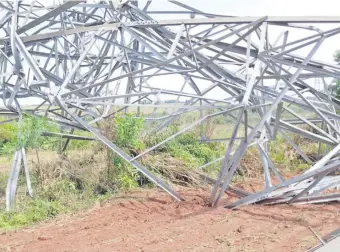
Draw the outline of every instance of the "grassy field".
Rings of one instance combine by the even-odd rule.
[[[117,192],[126,191],[140,187],[153,187],[154,185],[128,164],[100,143],[75,140],[71,141],[66,153],[58,155],[66,139],[41,137],[42,131],[61,132],[56,126],[43,119],[27,116],[19,127],[14,123],[0,125],[0,229],[6,230],[29,225],[61,214],[78,211],[89,207],[110,197]],[[208,120],[161,146],[141,159],[141,163],[169,183],[187,186],[203,187],[207,186],[196,177],[197,168],[222,156],[225,150],[226,141],[218,142],[202,143],[198,141],[201,136],[213,139],[230,137],[234,124],[234,118],[223,116],[219,116]],[[122,117],[118,116],[114,119],[101,125],[101,130],[104,135],[128,153],[140,153],[157,143],[167,138],[179,130],[191,124],[200,117],[199,111],[188,113],[181,117],[166,129],[156,135],[146,134],[153,124],[142,118],[131,116]],[[14,150],[21,147],[27,149],[33,189],[35,194],[33,199],[27,196],[24,177],[20,176],[15,204],[11,212],[5,212],[5,191],[11,160]],[[282,173],[297,172],[305,169],[309,166],[281,136],[269,145],[270,157]],[[261,176],[262,168],[257,148],[251,146],[243,158],[238,172],[235,181],[239,181],[249,177]],[[318,148],[317,144],[297,136],[292,136],[293,141],[297,143],[310,155],[316,155]],[[215,177],[220,167],[220,161],[201,170],[210,176]],[[254,124],[259,118],[255,115],[250,115],[249,120],[250,125]],[[240,126],[238,137],[244,137],[244,127]],[[165,114],[157,110],[156,116],[161,116]],[[76,132],[75,134],[90,135],[85,132]],[[215,111],[204,111],[205,115]]]

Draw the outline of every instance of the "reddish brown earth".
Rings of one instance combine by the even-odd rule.
[[[340,227],[339,204],[292,206],[286,205],[266,206],[258,205],[244,206],[237,210],[229,210],[222,207],[226,202],[222,202],[221,206],[216,208],[207,207],[208,192],[187,189],[179,192],[186,198],[186,202],[179,203],[173,200],[163,192],[155,190],[136,192],[118,196],[103,204],[87,212],[50,221],[32,228],[0,234],[0,251],[61,251],[65,252],[78,251],[84,252],[89,251],[220,251],[304,251],[308,248],[317,244],[317,240],[309,228],[310,225],[319,235],[323,236]]]

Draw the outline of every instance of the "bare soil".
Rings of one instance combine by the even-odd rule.
[[[241,207],[237,210],[229,210],[222,207],[229,201],[236,200],[232,196],[226,197],[219,207],[213,209],[207,205],[209,192],[191,189],[183,189],[179,192],[186,198],[186,202],[176,202],[164,192],[157,190],[148,190],[132,192],[119,195],[104,203],[98,205],[89,211],[71,216],[66,216],[29,228],[0,234],[0,251],[59,251],[66,252],[83,251],[180,251],[248,251],[303,251],[317,244],[317,240],[309,228],[312,227],[321,237],[340,227],[339,213],[340,209],[338,204],[308,205],[277,205],[273,206],[253,205]]]

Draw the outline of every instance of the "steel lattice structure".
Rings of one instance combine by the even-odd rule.
[[[218,177],[209,181],[214,183],[210,204],[215,206],[228,188],[241,160],[249,146],[257,146],[262,162],[265,184],[265,190],[252,194],[235,189],[241,199],[229,206],[233,207],[258,202],[274,203],[283,202],[319,202],[339,200],[340,194],[322,194],[326,190],[340,184],[339,176],[329,176],[339,168],[340,132],[338,111],[340,103],[328,90],[334,79],[340,79],[340,65],[313,60],[313,56],[326,40],[340,34],[340,17],[236,17],[215,15],[201,11],[177,1],[171,1],[180,11],[149,10],[153,3],[149,0],[145,6],[138,6],[138,2],[128,1],[102,1],[94,3],[85,1],[68,1],[61,4],[44,6],[42,1],[27,1],[0,2],[0,41],[1,95],[5,107],[2,111],[2,115],[13,116],[13,120],[20,118],[22,113],[44,116],[62,126],[65,131],[61,136],[70,139],[90,139],[73,134],[74,129],[88,131],[149,179],[178,200],[184,199],[167,184],[153,174],[137,160],[173,138],[215,116],[230,116],[234,121],[231,139],[219,139],[226,142],[225,155],[205,166],[215,162],[223,161]],[[164,95],[186,100],[162,117],[150,116],[149,121],[156,122],[149,131],[155,135],[187,112],[215,109],[213,113],[204,116],[175,134],[135,157],[130,156],[99,132],[98,123],[114,116],[117,111],[112,112],[112,107],[119,106],[124,110],[130,107],[148,106],[156,109],[171,106],[160,99]],[[285,180],[270,158],[268,151],[268,142],[276,139],[277,134],[282,135],[311,167],[305,172],[293,178]],[[20,166],[24,165],[29,192],[32,194],[24,150],[18,150],[15,154],[6,192],[7,208],[11,206],[15,195]],[[300,135],[327,147],[319,160],[313,160],[289,137],[291,133]],[[23,102],[35,98],[42,102],[33,109],[24,110]],[[178,87],[167,80],[167,76],[176,76],[182,80]],[[320,23],[331,24],[336,28],[322,30],[316,27]],[[315,79],[320,80],[323,88],[315,88],[310,82]],[[252,124],[248,119],[251,113],[258,114],[258,120]],[[299,37],[290,38],[291,30],[298,31]],[[281,30],[278,36],[270,34],[273,28]],[[164,83],[160,87],[154,84],[154,78]],[[312,118],[305,117],[305,112],[313,114]],[[273,186],[273,175],[279,182]],[[290,114],[293,119],[287,119],[283,114]],[[203,137],[200,141],[214,141]],[[161,21],[154,17],[161,14]],[[118,104],[119,98],[125,102]],[[176,19],[170,19],[175,13]]]

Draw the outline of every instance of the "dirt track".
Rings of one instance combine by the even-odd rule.
[[[286,205],[274,206],[263,206],[257,205],[243,207],[238,210],[228,210],[222,207],[210,208],[206,205],[208,194],[200,191],[188,190],[180,192],[188,201],[181,203],[175,202],[169,196],[162,192],[154,190],[138,192],[121,195],[112,199],[101,206],[97,206],[88,212],[48,222],[29,229],[25,229],[0,235],[0,251],[68,251],[163,251],[296,251],[304,251],[311,246],[316,245],[317,241],[308,227],[311,226],[322,236],[340,227],[339,210],[339,205],[326,205],[290,206]]]

